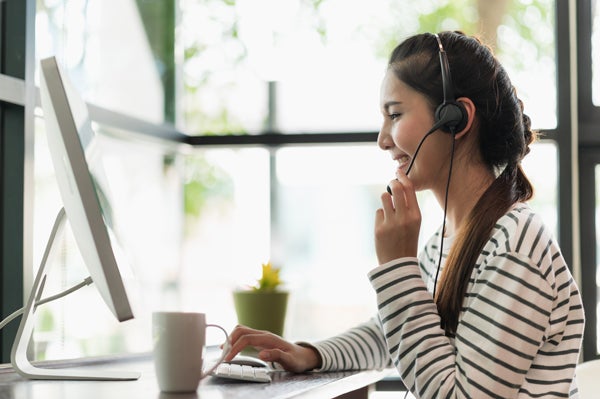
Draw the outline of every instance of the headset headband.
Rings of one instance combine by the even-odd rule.
[[[444,104],[455,101],[454,94],[452,88],[452,83],[448,59],[440,38],[438,34],[434,34],[438,44],[439,48],[439,56],[441,69],[443,90],[443,102]]]

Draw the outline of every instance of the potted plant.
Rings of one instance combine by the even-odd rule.
[[[262,265],[262,274],[255,285],[245,289],[240,289],[233,292],[234,304],[238,319],[238,323],[253,328],[261,330],[266,330],[278,335],[283,335],[285,318],[289,293],[281,288],[282,282],[279,275],[280,270],[269,262]]]

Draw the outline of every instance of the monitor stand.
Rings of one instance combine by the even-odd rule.
[[[11,362],[13,367],[21,376],[31,379],[58,380],[134,380],[140,377],[140,372],[125,371],[93,370],[79,368],[42,368],[34,366],[27,357],[27,351],[32,335],[35,322],[36,303],[41,299],[48,271],[46,269],[54,257],[57,249],[56,243],[63,237],[65,224],[67,217],[63,207],[58,214],[49,238],[42,260],[25,307],[21,321],[11,351]]]

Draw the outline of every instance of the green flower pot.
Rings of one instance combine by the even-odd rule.
[[[262,291],[241,290],[233,292],[234,303],[238,319],[238,323],[259,330],[266,330],[278,335],[283,335],[287,305],[289,293],[284,291]]]

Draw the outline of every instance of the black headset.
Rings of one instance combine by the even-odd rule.
[[[439,47],[439,56],[441,71],[443,90],[443,102],[435,109],[435,125],[441,124],[440,129],[449,133],[457,133],[461,131],[466,127],[468,120],[468,116],[464,105],[455,99],[453,90],[449,64],[448,59],[440,38],[438,34],[434,34]]]
[[[443,101],[435,110],[435,126],[439,126],[442,131],[450,133],[454,136],[457,133],[463,130],[467,126],[468,117],[466,109],[462,103],[456,101],[453,90],[448,59],[439,37],[436,33],[435,35],[439,48],[439,55],[441,70],[443,90]],[[446,219],[449,189],[454,158],[455,140],[452,138],[452,149],[444,202],[444,216],[443,220],[440,240],[438,266],[435,275],[433,291],[433,297],[435,298],[439,273],[440,271],[443,254],[444,234],[446,223]]]

